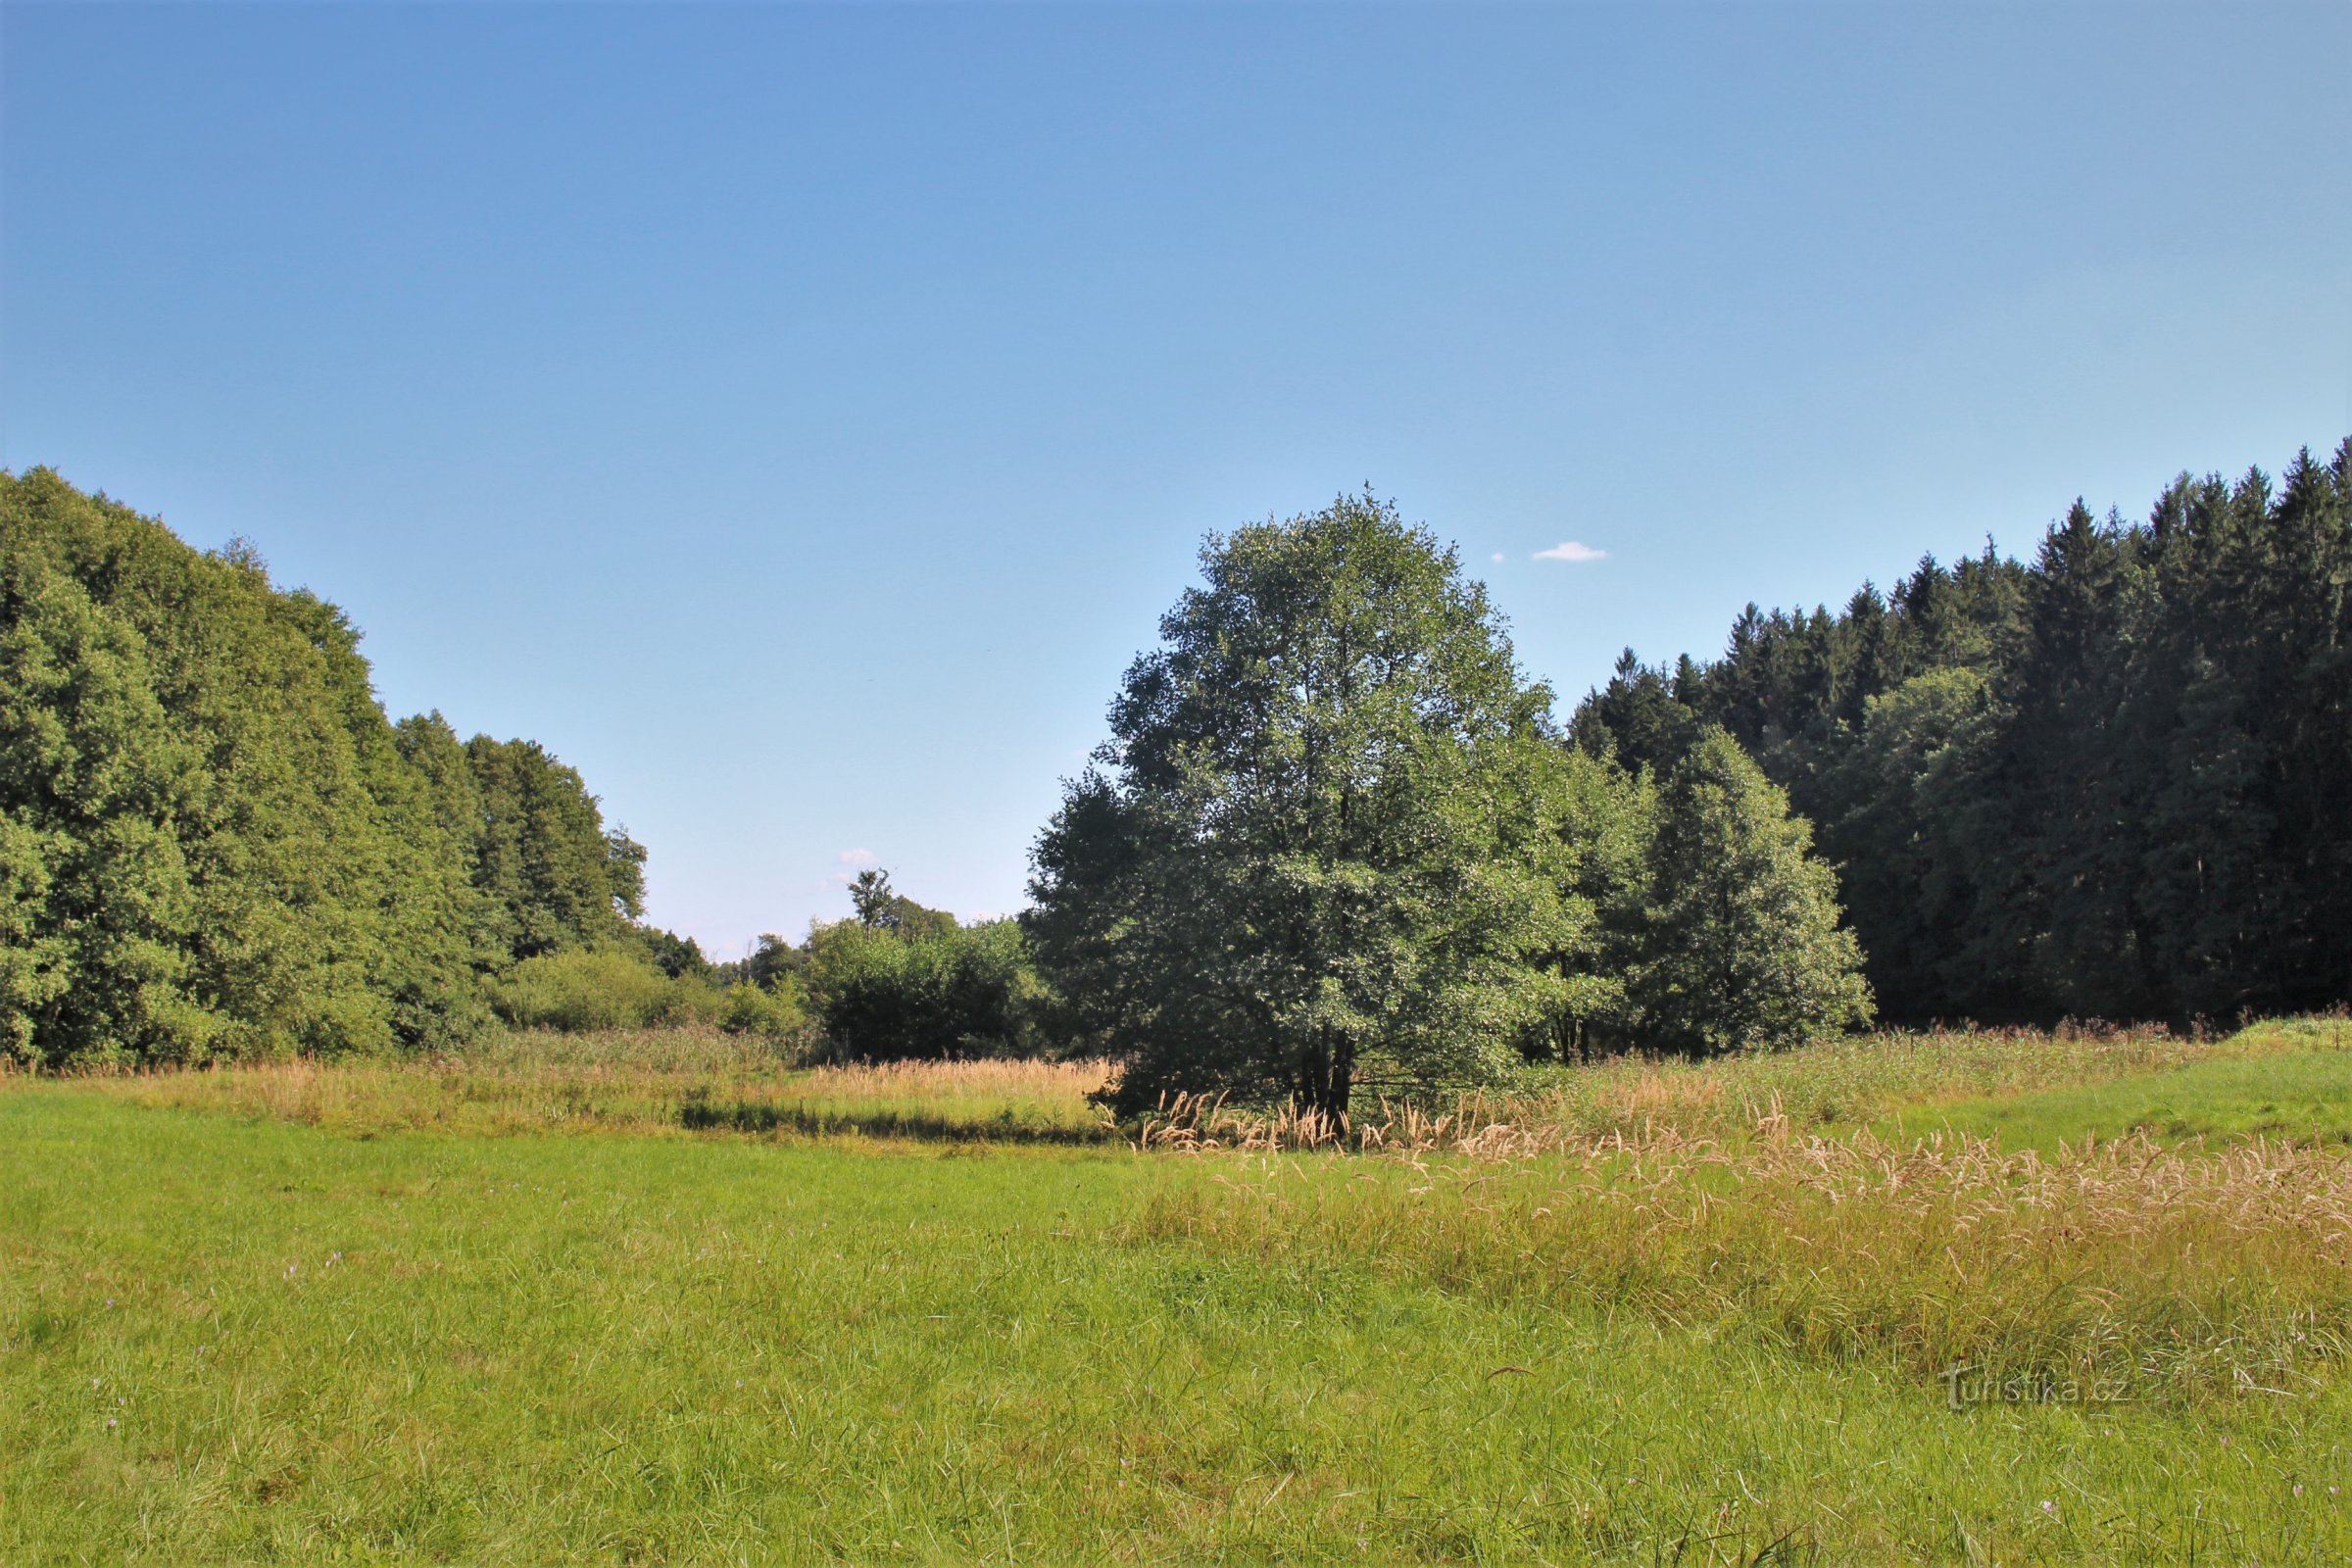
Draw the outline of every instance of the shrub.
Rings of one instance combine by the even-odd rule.
[[[1020,927],[1009,919],[912,934],[847,921],[817,929],[810,937],[809,993],[834,1057],[854,1060],[943,1059],[1042,1054],[1036,1007],[1044,990],[1030,968]]]
[[[721,1028],[732,1034],[755,1036],[782,1043],[799,1042],[811,1035],[814,1029],[797,984],[786,977],[775,989],[767,989],[743,980],[721,992],[715,1018]]]
[[[493,1009],[511,1026],[573,1031],[641,1028],[671,1021],[692,1007],[683,986],[632,956],[610,950],[587,950],[545,955],[522,960],[489,988]]]

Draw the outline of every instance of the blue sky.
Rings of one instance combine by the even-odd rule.
[[[1019,906],[1028,842],[1093,743],[1119,674],[1192,573],[1200,535],[1370,485],[1459,547],[1510,617],[1522,662],[1572,702],[1629,643],[1648,658],[1716,650],[1740,605],[1835,603],[1933,552],[2026,548],[2074,496],[2136,513],[2175,471],[2271,466],[2352,426],[2352,6],[865,7],[52,6],[10,0],[0,21],[0,465],[48,464],[213,547],[237,534],[358,619],[387,707],[549,744],[651,850],[651,914],[722,954],[848,908],[838,881],[871,855],[915,898],[971,914]]]

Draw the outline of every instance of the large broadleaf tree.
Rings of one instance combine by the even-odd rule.
[[[1420,1091],[1493,1078],[1577,990],[1556,959],[1589,944],[1595,915],[1558,866],[1562,812],[1579,799],[1548,719],[1549,692],[1521,678],[1500,619],[1450,551],[1369,495],[1342,497],[1322,512],[1210,536],[1200,556],[1204,578],[1162,618],[1160,644],[1135,661],[1110,710],[1111,734],[1036,845],[1028,931],[1078,1030],[1123,1063],[1117,1098],[1131,1110],[1175,1091],[1236,1093],[1344,1118],[1356,1092]]]

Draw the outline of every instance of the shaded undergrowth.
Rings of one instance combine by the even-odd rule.
[[[952,1142],[1006,1142],[1096,1146],[1118,1141],[1119,1129],[1105,1117],[1089,1122],[1054,1114],[1056,1107],[1008,1102],[982,1115],[921,1104],[791,1096],[715,1099],[700,1091],[690,1091],[679,1110],[680,1125],[694,1131],[725,1131],[757,1135],[792,1133],[815,1137],[848,1136]]]

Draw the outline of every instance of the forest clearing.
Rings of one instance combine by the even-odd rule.
[[[1622,1568],[2337,1568],[2352,1561],[2352,6],[2329,0],[2207,5],[1183,3],[0,5],[0,1566],[1527,1564]]]

